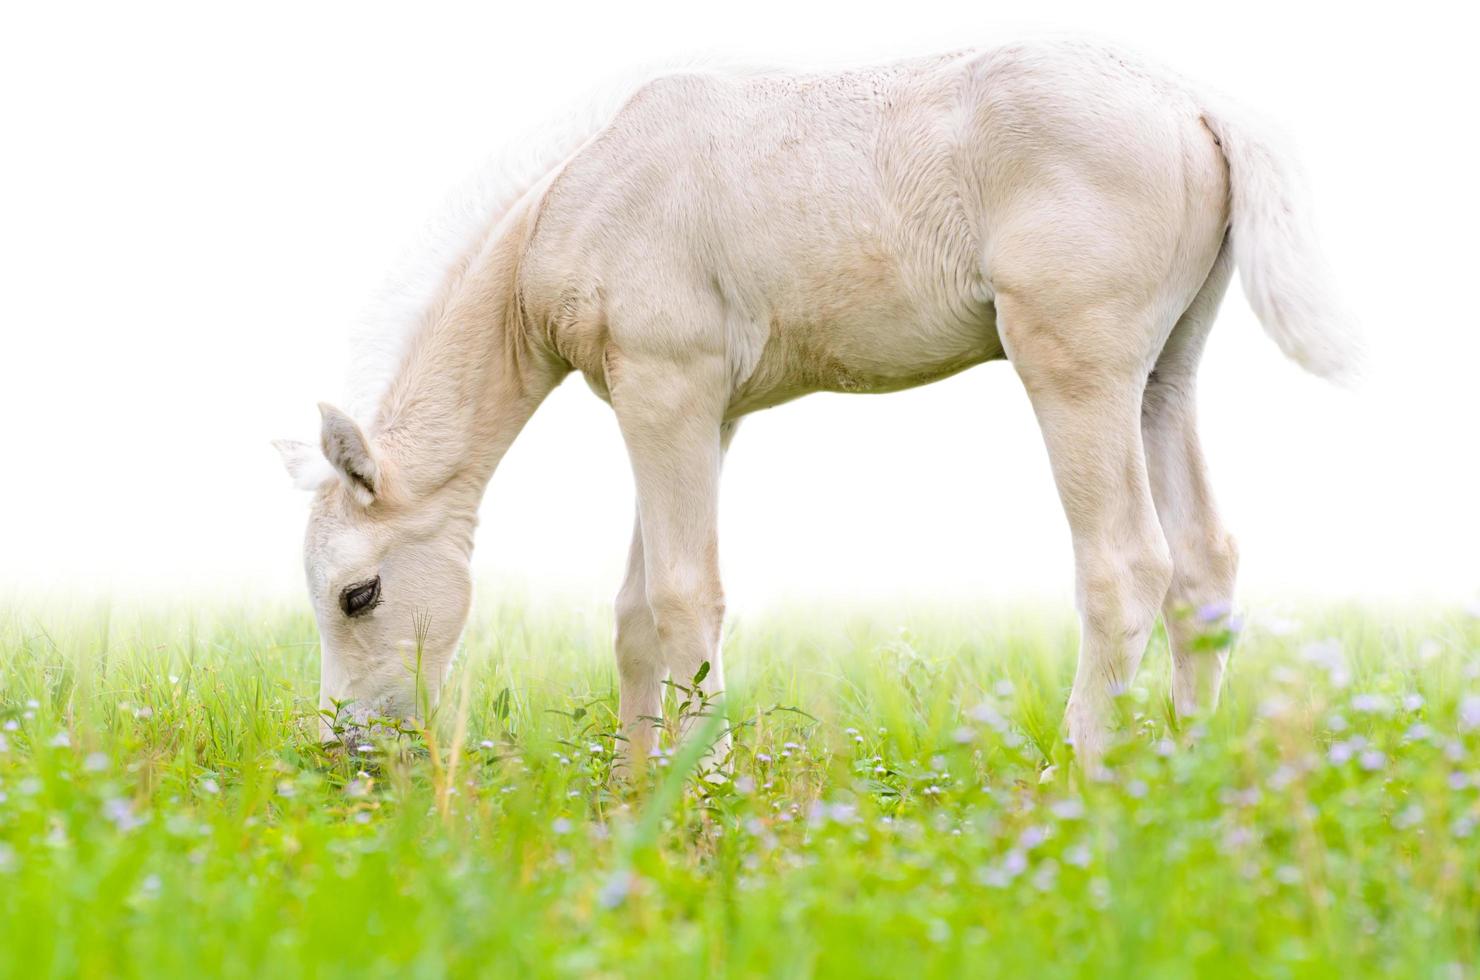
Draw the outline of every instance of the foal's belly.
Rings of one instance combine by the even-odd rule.
[[[754,368],[744,378],[731,398],[728,415],[733,418],[814,392],[887,393],[931,383],[975,365],[1004,356],[997,332],[994,306],[986,303],[971,319],[908,317],[891,320],[875,320],[866,316],[840,322],[818,323],[802,320],[773,323]]]

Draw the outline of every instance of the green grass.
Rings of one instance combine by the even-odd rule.
[[[728,714],[738,725],[732,777],[689,775],[670,757],[634,792],[609,779],[615,699],[607,612],[483,607],[433,732],[356,758],[324,754],[313,742],[317,653],[311,620],[296,607],[150,611],[19,604],[0,612],[0,966],[14,976],[853,976],[1441,976],[1473,974],[1480,953],[1480,622],[1468,615],[1335,609],[1305,613],[1293,633],[1252,624],[1237,649],[1222,711],[1199,731],[1179,731],[1168,717],[1166,649],[1158,637],[1126,705],[1125,736],[1110,781],[1082,784],[1067,764],[1058,727],[1076,646],[1073,622],[1061,612],[906,610],[893,614],[825,610],[739,620],[727,634]]]

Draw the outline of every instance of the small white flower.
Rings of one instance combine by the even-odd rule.
[[[122,798],[112,798],[104,802],[104,814],[120,831],[127,832],[140,826],[146,821],[134,813],[134,808],[129,800]]]
[[[573,827],[572,821],[565,817],[561,817],[555,819],[552,823],[552,831],[560,836],[569,833]]]
[[[1035,825],[1022,830],[1016,845],[1024,851],[1031,851],[1048,839],[1050,833],[1046,827]]]
[[[1084,868],[1090,864],[1092,859],[1092,852],[1088,846],[1082,843],[1068,848],[1063,855],[1065,861],[1075,867]]]
[[[636,878],[632,871],[625,869],[619,869],[612,872],[598,894],[598,902],[603,908],[612,909],[621,905],[631,892]]]
[[[1461,699],[1458,712],[1460,729],[1464,731],[1469,731],[1480,728],[1480,695],[1468,694]]]
[[[1268,781],[1270,786],[1277,791],[1287,788],[1298,776],[1297,771],[1290,765],[1282,763],[1271,774]]]
[[[104,771],[108,768],[109,762],[109,757],[102,753],[96,752],[89,754],[84,761],[83,767],[85,772],[95,773]]]
[[[1368,749],[1362,752],[1358,760],[1360,767],[1367,772],[1381,770],[1386,764],[1386,755],[1378,749]]]
[[[1423,807],[1416,803],[1412,803],[1393,817],[1392,822],[1394,827],[1400,829],[1406,829],[1417,825],[1422,822],[1424,815]]]
[[[214,795],[219,793],[220,789],[219,785],[214,778],[206,777],[200,781],[200,788],[208,794]]]
[[[1270,676],[1277,684],[1285,686],[1290,686],[1295,684],[1301,680],[1301,673],[1287,665],[1282,664],[1273,668]]]
[[[1329,683],[1334,687],[1343,688],[1351,682],[1351,674],[1340,643],[1335,640],[1329,639],[1307,645],[1302,649],[1301,656],[1306,662],[1320,667],[1326,671]]]
[[[997,707],[989,702],[983,702],[968,712],[968,716],[974,721],[988,726],[998,731],[1005,730],[1009,725],[1007,718],[999,711]]]
[[[1224,836],[1223,845],[1226,850],[1240,850],[1254,843],[1257,838],[1254,832],[1251,828],[1241,825],[1230,828]]]
[[[1299,630],[1301,624],[1295,619],[1274,615],[1261,618],[1261,624],[1266,631],[1275,636],[1286,636],[1291,635]]]
[[[1231,603],[1225,600],[1209,603],[1202,606],[1196,611],[1196,617],[1199,622],[1205,625],[1216,623],[1226,618],[1232,611]]]
[[[70,746],[70,738],[67,732],[59,732],[51,739],[49,743],[52,747],[65,748]]]

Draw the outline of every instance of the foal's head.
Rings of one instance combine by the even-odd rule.
[[[320,707],[354,729],[381,720],[424,719],[435,702],[469,612],[471,593],[470,559],[475,509],[460,505],[456,484],[413,493],[398,477],[393,451],[372,441],[350,417],[332,406],[322,405],[321,447],[285,441],[275,443],[297,485],[315,491],[303,547],[307,583],[321,638]],[[324,718],[320,734],[331,736],[329,718]]]

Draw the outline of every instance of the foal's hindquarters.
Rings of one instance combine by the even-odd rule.
[[[1203,652],[1195,641],[1204,626],[1191,610],[1225,608],[1233,591],[1237,553],[1215,510],[1195,427],[1194,392],[1198,359],[1230,275],[1228,172],[1218,144],[1185,93],[1135,75],[1044,107],[1009,77],[983,111],[982,124],[998,132],[1032,133],[1033,140],[993,140],[994,152],[983,159],[986,193],[984,271],[993,287],[1003,348],[1027,390],[1042,432],[1073,541],[1082,644],[1066,717],[1077,758],[1092,772],[1099,769],[1111,728],[1114,700],[1134,676],[1159,612],[1163,613],[1172,647],[1174,707],[1184,718],[1215,706],[1227,652]]]

